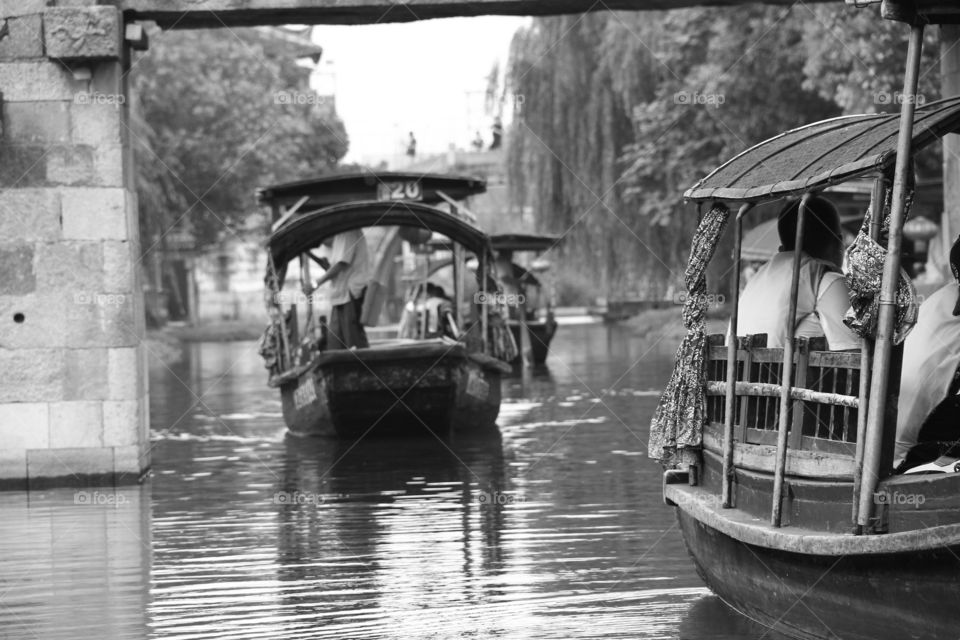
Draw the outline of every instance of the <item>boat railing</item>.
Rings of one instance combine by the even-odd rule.
[[[860,384],[861,356],[860,351],[828,351],[823,338],[797,338],[794,351],[788,411],[787,474],[812,477],[853,478],[856,450]],[[738,451],[733,466],[773,472],[775,462],[769,451],[777,445],[783,377],[784,349],[766,347],[767,335],[737,337],[733,411],[733,435]],[[704,439],[709,450],[711,441],[721,448],[727,408],[725,395],[728,388],[728,349],[723,335],[710,335],[707,341],[705,359],[707,378],[707,414],[708,428]]]

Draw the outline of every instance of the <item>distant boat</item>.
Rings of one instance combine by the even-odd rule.
[[[513,261],[513,253],[528,252],[537,256],[560,245],[562,240],[559,236],[513,233],[491,236],[491,242],[497,257],[497,266],[501,280],[507,288],[507,301],[510,314],[508,322],[520,352],[513,364],[519,364],[525,356],[532,365],[542,365],[546,361],[550,344],[557,330],[557,322],[554,315],[552,292],[541,280],[551,266],[548,260],[537,257],[527,267]],[[509,299],[511,290],[517,296],[516,300]]]
[[[499,291],[489,238],[456,209],[459,201],[486,188],[482,180],[453,176],[380,172],[331,177],[267,187],[259,191],[260,202],[273,210],[274,230],[269,239],[268,304],[275,319],[267,333],[274,336],[269,384],[280,389],[284,419],[291,432],[300,435],[332,435],[355,438],[366,434],[437,433],[494,427],[501,400],[500,379],[516,352],[504,322],[505,311],[495,304],[471,305],[464,297],[476,290],[494,300]],[[435,332],[412,337],[371,340],[369,348],[333,349],[326,346],[326,326],[310,299],[287,305],[282,288],[290,261],[300,260],[301,281],[311,282],[310,263],[323,263],[314,252],[325,239],[352,229],[380,230],[378,264],[391,264],[440,235],[451,245],[454,275],[453,300],[442,317],[430,319]],[[467,259],[477,259],[477,284],[471,289],[465,286]],[[377,296],[378,283],[372,281],[366,296]],[[441,202],[451,203],[452,213],[435,206]],[[297,290],[288,294],[296,300]]]

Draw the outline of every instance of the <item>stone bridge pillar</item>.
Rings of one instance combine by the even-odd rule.
[[[128,125],[127,76],[128,58],[121,12],[113,6],[94,6],[94,0],[0,0],[0,485],[31,487],[53,484],[85,484],[135,481],[149,466],[148,407],[136,197]]]

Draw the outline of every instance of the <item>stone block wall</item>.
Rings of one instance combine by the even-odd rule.
[[[52,484],[94,484],[136,480],[150,466],[146,362],[136,201],[127,120],[126,80],[127,56],[122,43],[123,21],[118,9],[82,1],[0,0],[0,73],[0,486],[35,487]]]

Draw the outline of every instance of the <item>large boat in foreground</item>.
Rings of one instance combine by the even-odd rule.
[[[684,316],[689,333],[679,349],[677,366],[651,425],[651,455],[665,463],[663,498],[676,509],[680,529],[700,576],[723,601],[752,619],[792,637],[810,639],[960,638],[960,465],[948,465],[936,474],[895,473],[893,462],[903,334],[910,324],[910,286],[900,268],[902,230],[909,208],[909,173],[913,155],[949,133],[960,133],[960,97],[917,106],[915,100],[924,19],[905,3],[886,1],[884,11],[912,23],[902,113],[843,116],[789,131],[751,148],[724,164],[685,193],[687,199],[707,205],[693,245],[687,280],[690,289]],[[702,275],[728,220],[734,232],[735,259],[731,278],[733,335],[737,335],[742,222],[755,204],[790,197],[806,199],[835,183],[865,177],[875,179],[871,207],[859,240],[875,248],[868,278],[880,290],[850,290],[876,302],[876,330],[865,332],[861,350],[829,352],[821,339],[796,338],[790,321],[784,348],[768,348],[765,335],[726,337],[704,335],[705,290]],[[783,317],[794,318],[800,269],[798,257],[793,264],[792,302]],[[960,9],[940,2],[936,9],[960,20]],[[801,246],[805,226],[798,222],[796,246]]]
[[[268,246],[267,300],[272,322],[265,336],[264,352],[271,372],[269,384],[280,389],[285,422],[292,434],[358,437],[368,434],[434,433],[494,427],[501,400],[500,375],[510,371],[516,349],[503,319],[505,312],[494,303],[500,298],[489,239],[459,208],[459,201],[486,188],[482,180],[454,176],[389,173],[368,173],[331,177],[267,187],[258,192],[261,203],[271,208],[274,223]],[[318,313],[312,289],[283,290],[289,264],[299,259],[300,285],[312,282],[311,265],[325,263],[317,253],[324,241],[337,234],[362,228],[376,266],[366,297],[381,297],[395,279],[391,269],[400,262],[415,262],[418,250],[440,240],[449,248],[453,272],[452,296],[434,307],[441,316],[426,318],[404,336],[371,340],[368,348],[335,349],[328,346],[325,318]],[[373,324],[380,314],[371,310],[365,320]],[[466,261],[477,263],[475,273],[466,268]],[[469,287],[468,276],[477,280]]]

